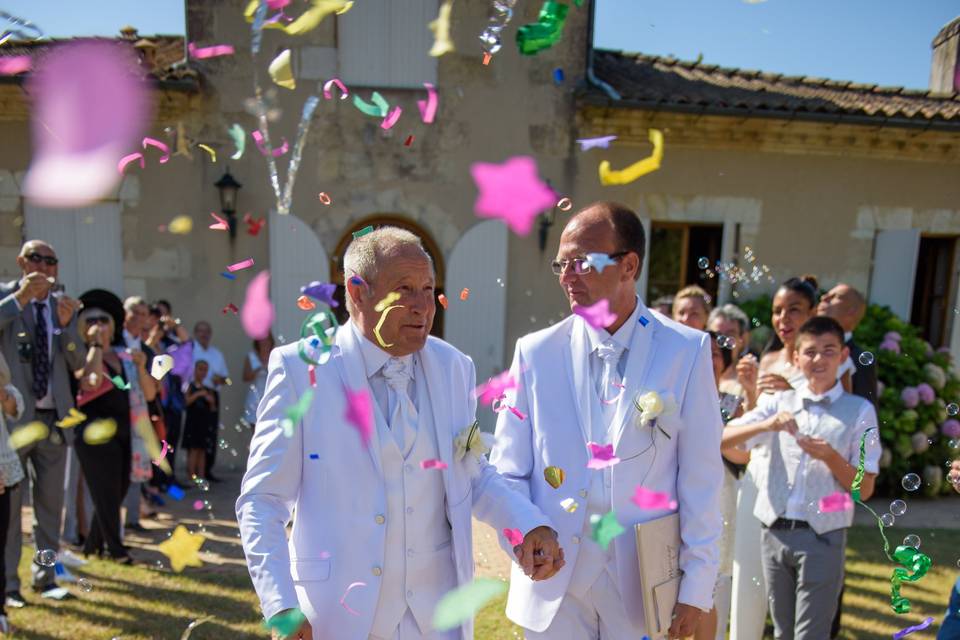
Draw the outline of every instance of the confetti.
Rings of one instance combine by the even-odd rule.
[[[32,64],[30,56],[12,56],[0,58],[0,75],[14,75],[28,71],[31,69]]]
[[[849,510],[853,508],[853,503],[848,493],[843,491],[839,491],[819,499],[819,510],[823,513],[841,512]]]
[[[219,216],[215,213],[211,212],[211,216],[217,221],[209,226],[209,229],[216,230],[229,231],[229,223],[226,219]]]
[[[402,108],[400,106],[396,106],[390,111],[381,123],[381,128],[385,130],[389,130],[395,125],[399,118],[402,112]]]
[[[437,296],[439,304],[445,309],[447,309],[449,304],[447,299],[445,295],[441,293]]]
[[[217,159],[216,152],[214,149],[207,145],[202,143],[198,143],[197,146],[207,152],[210,157],[212,162],[216,163]]]
[[[558,489],[563,483],[565,479],[565,473],[562,468],[555,466],[549,466],[544,469],[544,477],[546,482],[555,489]]]
[[[475,388],[474,394],[480,405],[492,405],[494,401],[505,396],[506,391],[517,388],[517,382],[508,369],[491,378],[484,383]]]
[[[591,457],[587,464],[587,468],[597,470],[611,467],[619,463],[620,459],[614,455],[614,444],[602,445],[592,442],[587,443],[591,453]]]
[[[656,129],[649,129],[649,139],[654,148],[650,156],[636,162],[623,170],[612,170],[609,162],[605,160],[600,163],[599,168],[600,181],[604,186],[629,184],[639,178],[660,168],[663,155],[663,133]]]
[[[515,528],[504,528],[502,532],[508,543],[513,547],[515,547],[523,544],[524,537],[521,531]]]
[[[576,141],[580,146],[580,151],[586,151],[590,149],[597,148],[608,149],[611,142],[617,139],[617,136],[613,135],[596,137],[591,138],[577,139]]]
[[[198,47],[192,42],[188,44],[188,52],[190,57],[196,59],[204,59],[232,55],[236,54],[233,45],[216,45],[205,47]]]
[[[570,6],[551,0],[546,0],[541,7],[537,22],[523,25],[517,29],[516,40],[519,51],[522,55],[534,55],[553,46],[560,40]]]
[[[380,332],[389,312],[394,309],[399,308],[403,308],[403,305],[396,305],[387,307],[383,310],[380,318],[377,324],[374,328],[374,334],[380,346],[385,349],[392,347],[394,343],[387,344],[383,339]]]
[[[572,498],[566,498],[560,502],[561,506],[569,513],[574,513],[580,505]]]
[[[316,308],[316,304],[305,295],[302,295],[297,298],[297,306],[302,310],[308,311]]]
[[[313,399],[314,393],[312,389],[306,389],[296,403],[285,409],[284,427],[287,437],[291,437],[293,427],[301,421],[308,412]]]
[[[167,231],[173,234],[182,235],[187,235],[192,231],[193,225],[193,220],[188,216],[182,215],[174,218],[167,226]]]
[[[255,340],[266,338],[269,334],[275,315],[275,310],[269,296],[269,271],[262,271],[251,280],[247,288],[245,298],[241,312],[241,323],[248,336]]]
[[[177,501],[181,500],[184,496],[184,490],[179,487],[175,485],[169,485],[166,492],[168,496]]]
[[[412,135],[408,135],[408,136],[404,143],[404,146],[409,147],[411,146],[414,140],[414,136]]]
[[[227,130],[234,144],[236,151],[231,155],[231,159],[237,160],[241,158],[245,151],[245,137],[246,135],[244,129],[237,123],[235,123]]]
[[[340,305],[333,297],[336,290],[336,285],[332,283],[323,283],[319,281],[313,281],[308,284],[301,287],[301,293],[327,305],[332,308],[336,308]],[[381,309],[377,309],[379,312]]]
[[[195,500],[192,506],[195,511],[199,511],[203,509],[204,507],[204,503],[203,501],[198,499],[199,500]]]
[[[214,620],[214,616],[207,616],[190,622],[180,637],[180,640],[189,640],[193,630],[198,626],[207,622]]]
[[[474,208],[479,217],[502,219],[507,226],[518,235],[525,236],[531,231],[534,220],[544,210],[552,207],[556,201],[556,195],[550,187],[539,178],[536,162],[531,156],[518,156],[508,159],[504,164],[472,163],[470,171],[479,192]]]
[[[317,460],[319,459],[319,455],[315,453],[311,453],[308,457],[312,460]]]
[[[588,253],[586,256],[586,260],[589,265],[594,268],[600,273],[608,266],[616,265],[616,260],[610,258],[608,254],[600,253]]]
[[[162,154],[159,160],[159,164],[166,164],[170,159],[170,153],[169,146],[159,140],[145,136],[142,141],[142,145],[145,150],[149,145],[159,149]]]
[[[333,96],[332,91],[335,85],[340,91],[340,99],[343,100],[347,99],[349,95],[349,91],[342,81],[338,78],[332,78],[325,83],[323,87],[323,95],[326,100],[330,100]]]
[[[329,206],[333,202],[328,194],[324,192],[320,192],[318,195],[318,198],[322,204]],[[354,235],[355,238],[359,236]],[[372,226],[371,229],[372,231]]]
[[[291,49],[286,49],[274,58],[268,68],[268,72],[274,83],[281,87],[291,90],[296,89],[296,84],[291,65]]]
[[[472,617],[489,601],[505,592],[508,584],[499,580],[480,578],[469,584],[457,588],[445,594],[436,607],[433,618],[433,627],[438,631],[445,631],[453,629]]]
[[[290,35],[302,35],[313,30],[331,13],[342,14],[347,12],[355,4],[350,0],[311,0],[311,7],[298,17],[288,24],[281,24],[279,20],[263,24],[264,29],[279,29]],[[255,14],[260,4],[260,0],[251,0],[245,8],[244,15],[248,22],[254,21]]]
[[[73,407],[70,407],[67,415],[57,422],[55,423],[57,427],[64,428],[71,428],[83,423],[88,418],[85,414]]]
[[[158,545],[158,550],[169,558],[173,570],[179,574],[187,566],[198,567],[202,566],[198,553],[205,540],[204,536],[200,534],[192,534],[182,525],[178,525],[171,537]]]
[[[647,510],[667,509],[672,510],[677,509],[678,503],[670,498],[669,494],[665,492],[655,492],[638,485],[635,489],[634,494],[631,498],[631,502],[637,505],[640,509]]]
[[[369,225],[361,229],[352,233],[352,237],[355,239],[363,236],[367,234],[372,232],[374,229],[372,225]]]
[[[353,100],[354,106],[363,113],[369,116],[376,117],[385,117],[389,111],[389,104],[380,93],[374,91],[371,95],[372,104],[365,101],[358,95],[354,93]]]
[[[225,278],[229,280],[236,280],[237,276],[234,275],[226,272],[221,272],[220,275]]]
[[[484,52],[482,62],[483,65],[486,66],[488,65],[492,58],[492,54],[488,52]]]
[[[438,106],[437,92],[433,84],[429,83],[424,83],[428,95],[426,100],[418,100],[417,103],[423,123],[429,124],[434,122]]]
[[[428,459],[420,462],[421,469],[436,469],[440,470],[448,468],[447,463],[437,459]]]
[[[929,617],[919,624],[907,627],[893,634],[893,640],[899,640],[908,634],[926,629],[933,624],[935,618]]]
[[[244,260],[227,266],[227,270],[232,273],[241,270],[246,269],[254,265],[254,260],[251,258],[249,258]]]
[[[450,22],[453,0],[445,0],[441,5],[436,19],[428,23],[428,27],[434,36],[434,42],[429,52],[430,57],[438,57],[450,52],[455,51],[455,47],[450,35]]]
[[[556,85],[562,85],[565,79],[564,72],[562,68],[555,68],[553,74],[553,78]]]
[[[368,391],[364,389],[355,392],[345,388],[345,392],[347,405],[345,416],[346,421],[355,427],[365,447],[369,445],[373,429],[373,411],[370,397]]]
[[[591,537],[602,549],[606,550],[613,539],[625,532],[624,527],[617,521],[615,511],[611,511],[604,515],[593,514],[590,518],[592,532]]]
[[[557,202],[556,207],[565,212],[570,210],[572,208],[573,204],[572,200],[568,197],[564,197]]]
[[[581,317],[592,327],[596,329],[603,329],[613,324],[617,319],[617,315],[609,311],[609,301],[606,299],[602,299],[590,306],[575,305],[573,309],[573,313]]]
[[[353,609],[346,604],[346,599],[349,593],[354,589],[359,587],[363,587],[367,586],[367,582],[352,582],[347,588],[343,595],[340,599],[340,603],[349,613],[358,616],[361,614]]]
[[[115,435],[117,428],[116,420],[108,419],[95,420],[86,426],[83,432],[83,439],[86,444],[91,445],[96,445],[103,444],[111,440]]]
[[[382,312],[388,307],[401,298],[400,294],[396,292],[390,292],[381,300],[375,305],[374,310],[377,312]]]
[[[121,158],[117,166],[118,173],[123,174],[127,165],[138,159],[141,169],[145,169],[145,160],[143,155],[136,151],[135,153],[129,154]]]
[[[111,376],[110,380],[116,388],[121,390],[126,391],[130,390],[130,386],[129,382],[125,381],[121,375]]]
[[[239,313],[239,309],[236,305],[232,303],[228,303],[224,308],[223,306],[222,312],[225,316],[228,312],[233,312],[235,315]]]
[[[266,223],[266,218],[262,217],[258,219],[253,217],[250,213],[245,213],[243,220],[247,227],[247,231],[248,235],[256,237],[262,228]]]
[[[13,449],[17,450],[39,441],[46,439],[49,434],[49,428],[45,423],[38,421],[34,421],[15,429],[9,434],[9,441],[10,445]]]
[[[161,440],[162,449],[157,459],[152,461],[153,464],[159,466],[161,462],[166,456],[167,453],[170,449],[169,445],[166,440]]]
[[[270,631],[275,631],[278,638],[287,638],[293,635],[299,629],[306,619],[305,615],[297,608],[277,614],[264,623],[264,627]]]
[[[289,143],[285,137],[281,137],[282,143],[280,147],[272,150],[268,150],[265,145],[265,140],[261,132],[256,130],[250,133],[259,151],[263,155],[270,155],[275,158],[280,157],[287,153],[289,150]]]
[[[470,290],[467,288],[463,288],[460,293],[460,297],[461,301],[465,301],[469,298]]]

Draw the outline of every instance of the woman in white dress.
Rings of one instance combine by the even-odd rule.
[[[252,428],[255,424],[258,404],[263,395],[266,383],[269,355],[274,347],[274,340],[271,333],[267,337],[253,341],[253,347],[246,357],[242,376],[243,382],[249,386],[244,408],[244,419]]]

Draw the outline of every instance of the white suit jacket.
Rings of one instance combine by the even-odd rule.
[[[720,450],[722,424],[713,372],[709,334],[688,328],[649,310],[638,300],[640,321],[633,334],[623,379],[625,388],[615,411],[615,453],[622,459],[647,451],[633,460],[624,460],[612,468],[611,504],[619,522],[628,530],[614,540],[621,596],[635,625],[643,624],[642,594],[632,525],[670,514],[668,510],[642,510],[630,500],[641,481],[647,489],[665,493],[678,502],[681,524],[680,566],[683,573],[679,601],[709,611],[719,563],[718,542],[722,526],[719,499],[723,471]],[[499,417],[491,462],[523,495],[528,496],[554,523],[566,556],[566,566],[553,579],[535,584],[520,572],[513,571],[507,608],[507,617],[525,628],[541,632],[550,625],[567,590],[576,563],[584,522],[591,470],[587,469],[590,403],[596,401],[589,364],[590,346],[580,317],[571,316],[554,326],[519,339],[511,369],[519,384],[508,400],[529,417],[522,423],[504,411]],[[639,426],[633,402],[638,393],[649,391],[674,395],[678,410],[657,420],[669,438],[648,426]],[[558,490],[544,480],[544,469],[550,465],[562,468],[566,478]],[[559,503],[571,497],[581,506],[570,514]]]
[[[282,425],[286,410],[310,387],[307,366],[298,356],[296,343],[280,347],[271,352],[265,393],[258,410],[258,418],[236,511],[248,567],[266,619],[287,608],[299,607],[311,622],[315,639],[367,640],[379,594],[378,572],[384,564],[387,504],[377,434],[365,449],[356,429],[345,420],[345,388],[370,391],[356,338],[348,325],[338,329],[333,355],[325,365],[316,367],[316,386],[309,410],[287,438]],[[442,473],[458,583],[467,584],[473,579],[471,512],[497,529],[518,528],[523,532],[551,523],[528,499],[513,491],[492,466],[468,453],[462,460],[454,460],[453,439],[475,419],[475,371],[470,359],[442,340],[430,337],[420,355],[434,415],[440,458],[449,468],[416,472]],[[353,615],[339,602],[352,582],[367,582],[367,586],[352,589],[346,603],[361,615]],[[462,625],[463,639],[472,639],[472,622]],[[296,511],[289,542],[284,528]]]

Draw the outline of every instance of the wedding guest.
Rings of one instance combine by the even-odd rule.
[[[951,591],[948,607],[947,611],[937,636],[937,640],[955,640],[960,637],[960,578],[959,576]],[[952,461],[950,470],[948,474],[948,478],[955,490],[960,494],[960,458]]]
[[[205,478],[206,464],[206,454],[211,439],[216,437],[217,419],[217,397],[215,391],[203,383],[210,371],[207,361],[197,360],[194,365],[194,378],[189,384],[185,394],[186,414],[183,444],[188,454],[187,470],[188,478],[195,480]]]
[[[12,448],[7,427],[7,417],[17,421],[24,410],[24,399],[20,392],[10,383],[11,377],[10,369],[4,358],[0,353],[0,550],[5,545],[10,515],[10,496],[25,476],[24,471],[16,451]],[[3,600],[0,598],[0,634],[10,634],[11,630]],[[5,570],[3,556],[0,553],[0,593],[5,593]]]
[[[750,337],[748,316],[738,307],[729,303],[711,310],[706,329],[723,337],[725,342],[721,346],[729,350],[733,361],[722,374],[719,390],[730,393],[744,398],[744,408],[748,409],[754,406],[757,393],[756,386],[759,364],[755,356],[748,351]]]
[[[177,480],[175,473],[175,463],[181,446],[180,441],[183,426],[184,412],[186,407],[183,392],[183,380],[176,370],[172,370],[160,380],[161,402],[167,434],[167,440],[170,450],[166,458],[171,468],[169,482],[181,488],[186,486]],[[159,316],[154,332],[155,337],[147,342],[156,352],[170,355],[183,345],[191,344],[189,334],[180,321],[172,316],[172,307],[167,300],[159,299],[151,309],[151,314]]]
[[[193,353],[193,363],[202,360],[208,364],[208,372],[203,385],[213,389],[217,398],[217,424],[219,428],[219,392],[223,384],[229,385],[229,374],[225,358],[220,350],[211,344],[212,330],[210,323],[204,321],[200,321],[195,324],[194,330]],[[209,443],[205,458],[205,479],[211,482],[219,482],[219,478],[213,475],[212,470],[216,459],[218,438],[214,436]]]
[[[244,421],[252,427],[255,425],[257,408],[265,388],[269,355],[274,347],[274,338],[270,333],[266,338],[254,340],[252,350],[248,353],[244,363],[243,382],[249,386],[244,407]]]
[[[672,317],[673,295],[664,295],[666,296],[661,296],[654,300],[650,305],[650,309],[654,310],[668,317]]]
[[[839,283],[825,294],[821,299],[817,309],[817,314],[834,318],[843,327],[845,334],[845,343],[850,351],[850,356],[841,369],[842,374],[850,373],[849,386],[845,386],[851,393],[870,400],[876,408],[878,399],[877,388],[877,370],[871,357],[862,357],[865,351],[853,341],[853,333],[862,320],[866,312],[866,300],[858,290],[844,283]]]
[[[672,316],[674,320],[689,327],[702,331],[706,330],[707,320],[711,309],[710,296],[704,289],[696,285],[690,285],[680,290],[674,297],[672,305]]]

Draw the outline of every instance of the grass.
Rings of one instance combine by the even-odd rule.
[[[87,566],[73,572],[89,581],[93,590],[61,603],[49,603],[24,590],[32,606],[8,612],[17,631],[11,638],[44,640],[81,638],[91,640],[119,638],[123,640],[178,639],[191,621],[211,615],[213,619],[194,628],[190,640],[263,638],[256,599],[245,570],[236,564],[212,565],[175,574],[154,565],[127,567],[92,560]],[[855,527],[850,532],[847,556],[847,580],[842,639],[888,639],[896,631],[932,615],[938,622],[928,631],[911,635],[911,640],[931,640],[945,609],[948,595],[957,575],[960,549],[956,543],[958,532],[944,529],[913,530],[922,538],[922,550],[933,558],[933,569],[918,583],[904,584],[903,593],[913,604],[912,612],[898,617],[889,610],[889,580],[891,565],[884,558],[879,534],[875,528]],[[504,597],[488,605],[477,618],[475,637],[479,640],[512,640],[523,635],[503,617]],[[19,572],[28,584],[30,554],[25,551]],[[153,554],[151,562],[161,557]]]

